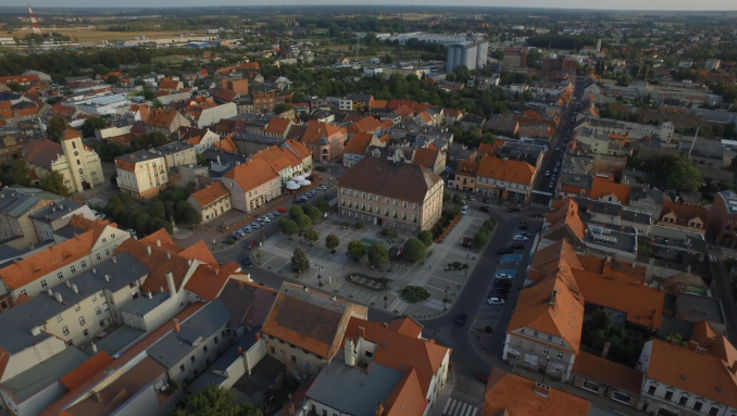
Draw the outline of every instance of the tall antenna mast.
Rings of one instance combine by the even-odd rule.
[[[36,19],[32,10],[30,3],[27,3],[32,27],[33,34],[41,34],[41,32]]]

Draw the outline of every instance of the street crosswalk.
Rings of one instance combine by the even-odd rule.
[[[444,408],[443,412],[443,416],[476,416],[479,407],[470,404],[453,398],[449,398]]]

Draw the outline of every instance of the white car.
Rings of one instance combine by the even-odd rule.
[[[550,172],[548,169],[545,173],[545,176],[548,177],[550,176]]]
[[[321,191],[326,191],[327,189],[327,187],[323,185],[319,185],[321,186],[316,187],[316,190]]]
[[[515,241],[524,242],[528,241],[528,237],[526,237],[518,234],[513,237],[514,242]]]
[[[503,279],[511,279],[512,277],[512,276],[506,273],[501,273],[501,272],[496,274],[496,278]]]
[[[505,301],[501,298],[496,296],[493,296],[488,299],[489,306],[490,305],[504,305]]]
[[[261,220],[264,223],[269,223],[271,222],[271,218],[268,216],[264,216],[266,217],[262,217]]]
[[[468,209],[469,209],[468,205],[465,205],[461,208],[460,213],[462,215],[466,215],[468,213]]]

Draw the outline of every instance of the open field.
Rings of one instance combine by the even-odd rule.
[[[135,40],[138,36],[139,40],[144,35],[147,39],[174,38],[179,38],[183,34],[185,39],[189,37],[202,36],[204,33],[185,33],[182,31],[147,31],[133,32],[135,31],[125,32],[97,30],[95,26],[86,26],[88,27],[65,28],[40,28],[44,32],[57,32],[72,38],[72,42],[76,37],[79,43],[95,43],[99,41],[124,40]],[[10,36],[15,37],[22,38],[31,33],[30,29],[15,30]]]

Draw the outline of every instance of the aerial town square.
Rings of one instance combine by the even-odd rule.
[[[36,0],[31,4],[0,0],[0,416],[737,416],[737,4],[734,0],[562,1],[306,0],[157,0]]]

